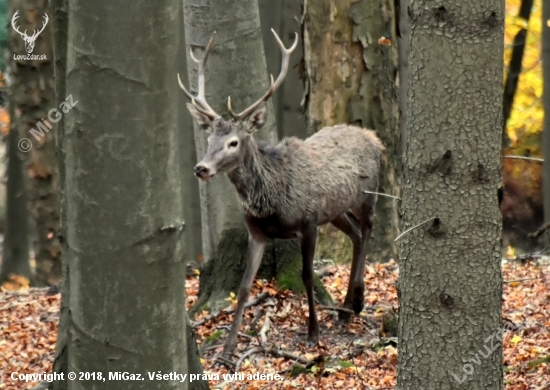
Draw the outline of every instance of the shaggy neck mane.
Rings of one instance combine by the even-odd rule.
[[[245,212],[255,217],[266,217],[273,214],[279,208],[276,201],[282,197],[276,196],[277,192],[286,191],[285,178],[284,179],[282,160],[282,151],[280,147],[256,142],[252,137],[243,143],[243,158],[240,165],[235,169],[227,173],[229,177],[236,188],[245,209]]]

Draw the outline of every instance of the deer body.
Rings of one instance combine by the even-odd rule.
[[[242,164],[228,172],[228,177],[235,186],[241,200],[247,220],[263,226],[263,233],[270,238],[299,238],[300,225],[306,220],[322,225],[328,223],[348,209],[357,210],[366,196],[363,191],[376,191],[378,184],[378,173],[381,150],[381,145],[373,132],[352,126],[341,125],[325,128],[304,141],[294,138],[289,138],[274,146],[258,143],[252,138],[248,139],[243,147]]]
[[[224,349],[224,355],[235,350],[238,332],[247,299],[267,242],[269,238],[300,239],[303,263],[302,278],[307,293],[309,309],[307,345],[313,347],[319,340],[319,329],[313,293],[313,264],[318,226],[329,222],[349,236],[353,245],[352,267],[344,307],[358,313],[362,310],[364,299],[364,263],[372,226],[372,220],[376,197],[380,162],[383,147],[373,131],[347,125],[339,125],[325,128],[303,141],[296,138],[288,138],[274,146],[255,141],[253,134],[265,124],[267,113],[265,102],[282,82],[288,68],[289,55],[296,46],[297,39],[291,49],[286,49],[274,32],[283,53],[281,73],[265,95],[240,114],[233,113],[229,100],[228,107],[234,121],[226,121],[213,111],[206,101],[204,91],[204,65],[212,44],[210,39],[203,61],[192,58],[199,66],[199,91],[197,96],[191,95],[180,82],[180,86],[193,103],[186,105],[196,122],[209,133],[207,153],[194,169],[197,177],[207,180],[220,172],[226,172],[235,187],[242,202],[249,235],[246,269],[239,289],[236,313]],[[339,312],[340,322],[347,322],[350,316],[348,312]]]

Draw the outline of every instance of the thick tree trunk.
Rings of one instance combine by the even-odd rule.
[[[185,0],[186,43],[200,58],[213,31],[218,32],[206,69],[206,93],[208,102],[216,112],[226,115],[227,96],[231,96],[234,109],[238,112],[259,98],[269,87],[261,33],[257,0],[234,2],[227,0],[215,0],[207,4],[198,0]],[[236,292],[244,271],[244,259],[248,238],[241,207],[236,192],[227,177],[223,175],[199,184],[201,197],[202,231],[205,265],[202,273],[199,300],[194,309],[202,309],[205,303],[215,309],[228,305],[227,298],[231,292]],[[296,269],[302,264],[298,243],[290,240],[275,240],[266,250],[259,275],[267,278],[275,276],[279,278],[294,277]],[[274,144],[278,138],[271,102],[267,102],[269,111],[268,121],[257,137]],[[195,139],[198,158],[202,158],[206,150],[206,133],[195,125]],[[189,69],[192,91],[196,91],[196,68],[192,65]],[[324,303],[329,298],[317,279],[319,297]],[[300,286],[302,281],[298,279],[295,286]],[[188,64],[194,63],[188,57]]]
[[[182,240],[183,224],[178,132],[177,63],[173,57],[180,44],[178,13],[182,11],[180,2],[170,0],[152,3],[88,1],[74,0],[69,11],[70,29],[67,35],[60,33],[56,42],[56,54],[60,53],[57,76],[67,75],[66,88],[77,103],[66,115],[61,146],[65,169],[61,169],[64,185],[63,215],[67,222],[65,259],[67,264],[70,301],[63,297],[63,304],[68,306],[70,319],[63,329],[67,332],[65,344],[57,343],[71,359],[65,360],[66,370],[77,372],[101,372],[104,378],[111,372],[142,373],[146,380],[132,382],[132,389],[186,389],[188,384],[175,381],[149,381],[147,372],[188,373],[186,337],[186,316],[182,296],[185,278]],[[68,381],[66,388],[96,388],[94,381]],[[67,24],[61,7],[52,12],[61,27]],[[63,40],[68,37],[67,67],[63,74]],[[110,388],[128,389],[127,381],[109,381]],[[63,366],[63,351],[57,350],[56,368]],[[148,17],[150,30],[143,29],[143,15]],[[63,7],[63,2],[59,0],[56,5]]]
[[[550,21],[550,2],[543,2],[542,23],[542,59],[544,87],[543,95],[544,113],[543,143],[542,148],[544,158],[543,167],[543,183],[544,205],[544,217],[546,223],[550,222]]]
[[[497,192],[501,184],[502,63],[504,17],[503,2],[499,0],[452,0],[436,6],[431,0],[409,2],[408,13],[410,30],[409,85],[403,183],[403,229],[412,229],[401,238],[399,341],[398,389],[503,389],[502,347],[498,341],[502,331],[501,310],[502,290],[500,241],[501,223]]]
[[[25,169],[29,176],[30,190],[30,211],[36,231],[36,239],[34,246],[36,261],[36,283],[40,285],[52,285],[58,283],[61,277],[60,244],[57,238],[59,227],[59,199],[57,162],[55,152],[55,133],[51,130],[56,118],[48,119],[48,111],[55,107],[55,90],[53,56],[52,24],[48,22],[43,30],[37,37],[32,54],[38,56],[45,55],[46,59],[34,60],[10,60],[13,74],[13,83],[17,86],[12,97],[16,114],[15,120],[22,139],[29,140],[30,149],[25,155]],[[49,10],[47,1],[39,0],[19,0],[13,2],[12,14],[18,11],[20,16],[16,21],[21,31],[39,31],[42,27]],[[11,28],[12,33],[12,43],[16,43],[15,54],[20,55],[26,54],[25,41]]]
[[[304,95],[303,70],[303,58],[299,55],[293,55],[285,81],[279,88],[276,93],[271,99],[273,104],[279,138],[294,136],[304,139],[306,135],[306,120],[302,103]],[[300,32],[301,28],[300,20],[302,11],[301,6],[302,1],[290,0],[275,1],[271,0],[259,0],[261,27],[267,67],[269,74],[277,75],[280,69],[281,53],[270,29],[275,29],[280,37],[293,37],[295,32]]]
[[[400,147],[397,64],[397,45],[394,0],[324,1],[306,0],[304,4],[304,41],[307,78],[307,92],[308,132],[312,134],[321,128],[339,123],[350,123],[376,130],[386,147],[386,160],[381,169],[379,192],[399,197],[398,170]],[[376,207],[374,227],[369,252],[370,260],[387,261],[398,256],[398,247],[394,240],[398,234],[399,224],[398,204],[394,199],[380,196]],[[389,44],[378,40],[382,38],[389,39]]]

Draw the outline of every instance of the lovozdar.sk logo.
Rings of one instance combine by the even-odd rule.
[[[44,21],[41,29],[34,31],[32,35],[27,35],[27,29],[22,33],[16,23],[19,11],[16,11],[11,20],[11,24],[13,29],[19,34],[20,34],[24,41],[27,55],[18,55],[14,54],[14,60],[45,60],[47,59],[45,54],[41,55],[33,55],[32,53],[34,49],[36,40],[41,33],[43,32],[49,21],[49,17],[44,13]]]

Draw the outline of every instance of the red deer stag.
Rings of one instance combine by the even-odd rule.
[[[195,97],[184,87],[178,75],[179,85],[193,104],[186,104],[195,121],[209,133],[207,153],[194,168],[195,175],[202,180],[208,180],[218,173],[227,173],[243,204],[245,219],[249,234],[246,269],[239,289],[237,309],[224,349],[224,355],[234,351],[245,304],[261,261],[268,238],[300,239],[303,262],[302,279],[307,292],[309,315],[307,346],[312,347],[318,343],[319,329],[313,292],[313,263],[318,227],[329,222],[349,236],[353,244],[353,255],[350,279],[343,307],[360,314],[364,303],[364,264],[371,230],[376,197],[372,192],[377,191],[380,161],[384,147],[372,131],[348,125],[326,127],[307,139],[287,138],[275,146],[256,141],[252,135],[265,124],[267,115],[266,101],[282,83],[288,69],[290,55],[297,45],[298,35],[290,49],[286,49],[276,33],[272,30],[282,52],[281,71],[275,82],[271,76],[271,87],[260,99],[239,114],[233,112],[229,97],[228,108],[233,120],[224,120],[208,104],[205,97],[205,65],[213,40],[213,35],[206,49],[203,59],[199,61],[191,53],[191,57],[198,65],[198,93]],[[349,313],[339,312],[340,322],[349,322]]]

